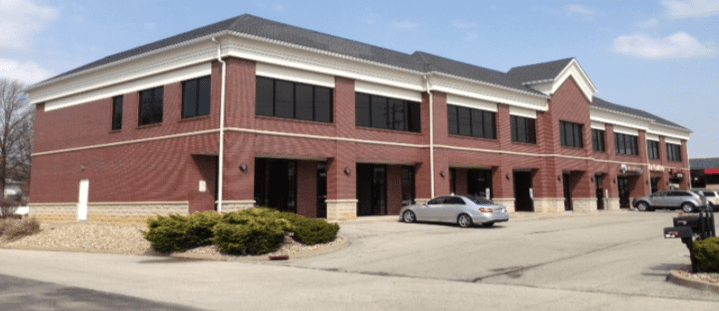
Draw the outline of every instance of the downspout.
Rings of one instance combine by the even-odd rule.
[[[226,63],[221,58],[221,44],[214,36],[211,40],[217,44],[218,52],[217,59],[222,65],[222,73],[221,90],[220,125],[218,165],[218,199],[217,212],[221,214],[223,205],[223,186],[224,174],[224,138],[225,116],[226,70]]]
[[[426,91],[428,95],[429,99],[429,120],[430,141],[429,145],[430,153],[430,168],[431,174],[430,178],[431,190],[431,195],[430,199],[435,197],[435,182],[434,147],[434,139],[433,104],[433,96],[430,90],[430,87],[428,78],[425,74],[423,77],[426,83]]]

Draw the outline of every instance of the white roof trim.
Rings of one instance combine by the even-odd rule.
[[[537,118],[537,115],[536,110],[527,109],[514,106],[509,106],[509,114],[511,115],[518,116],[535,119]]]

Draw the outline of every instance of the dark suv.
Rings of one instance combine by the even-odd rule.
[[[649,196],[637,198],[633,201],[633,206],[637,208],[640,211],[651,211],[658,208],[677,209],[682,209],[683,211],[688,213],[693,212],[701,208],[706,208],[707,202],[705,195],[685,190],[668,190],[666,191],[658,191]]]

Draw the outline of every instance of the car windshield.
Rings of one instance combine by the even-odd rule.
[[[494,204],[494,202],[490,200],[484,198],[473,196],[466,197],[476,204],[483,205],[490,205]]]
[[[710,191],[703,191],[703,194],[707,197],[714,197],[716,196],[714,192]]]

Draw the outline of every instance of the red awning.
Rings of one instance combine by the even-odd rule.
[[[719,169],[705,169],[705,174],[719,174]]]

